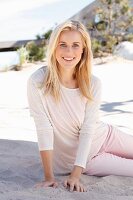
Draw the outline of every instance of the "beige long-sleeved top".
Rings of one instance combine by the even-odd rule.
[[[98,78],[93,75],[91,77],[91,82],[92,94],[95,101],[88,103],[86,97],[81,96],[79,88],[72,89],[64,87],[60,82],[61,101],[60,104],[56,104],[52,96],[50,95],[44,96],[45,88],[39,88],[43,83],[47,68],[46,66],[37,70],[32,74],[28,80],[27,85],[27,92],[28,100],[29,104],[30,114],[33,118],[35,123],[37,133],[39,150],[53,150],[53,167],[54,173],[61,174],[70,173],[74,165],[83,167],[85,172],[87,164],[92,157],[96,155],[103,143],[107,135],[108,131],[108,126],[104,123],[99,120],[99,109],[101,101],[101,82]]]

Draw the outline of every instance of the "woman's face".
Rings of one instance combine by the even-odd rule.
[[[56,58],[58,62],[60,67],[65,68],[63,69],[67,70],[71,69],[70,70],[74,69],[76,65],[77,65],[81,58],[83,50],[83,45],[82,38],[81,34],[77,31],[63,31],[60,36],[59,39],[56,50],[55,55],[56,53]]]

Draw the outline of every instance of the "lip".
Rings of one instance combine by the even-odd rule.
[[[68,62],[70,62],[74,60],[76,58],[74,57],[72,58],[62,57],[63,59],[64,60]]]

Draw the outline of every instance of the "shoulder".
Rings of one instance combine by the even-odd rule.
[[[101,88],[101,80],[96,76],[92,74],[91,77],[91,88]]]
[[[30,75],[29,79],[27,80],[30,82],[34,83],[37,87],[41,87],[44,81],[47,71],[47,66],[44,66],[38,69]]]
[[[91,77],[91,92],[94,99],[96,100],[101,98],[102,88],[101,80],[97,77],[93,75]]]

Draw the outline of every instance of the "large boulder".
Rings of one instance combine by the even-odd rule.
[[[113,52],[114,55],[120,56],[124,58],[129,60],[133,60],[133,43],[132,43],[128,41],[123,41],[125,42],[122,42],[116,46]]]

